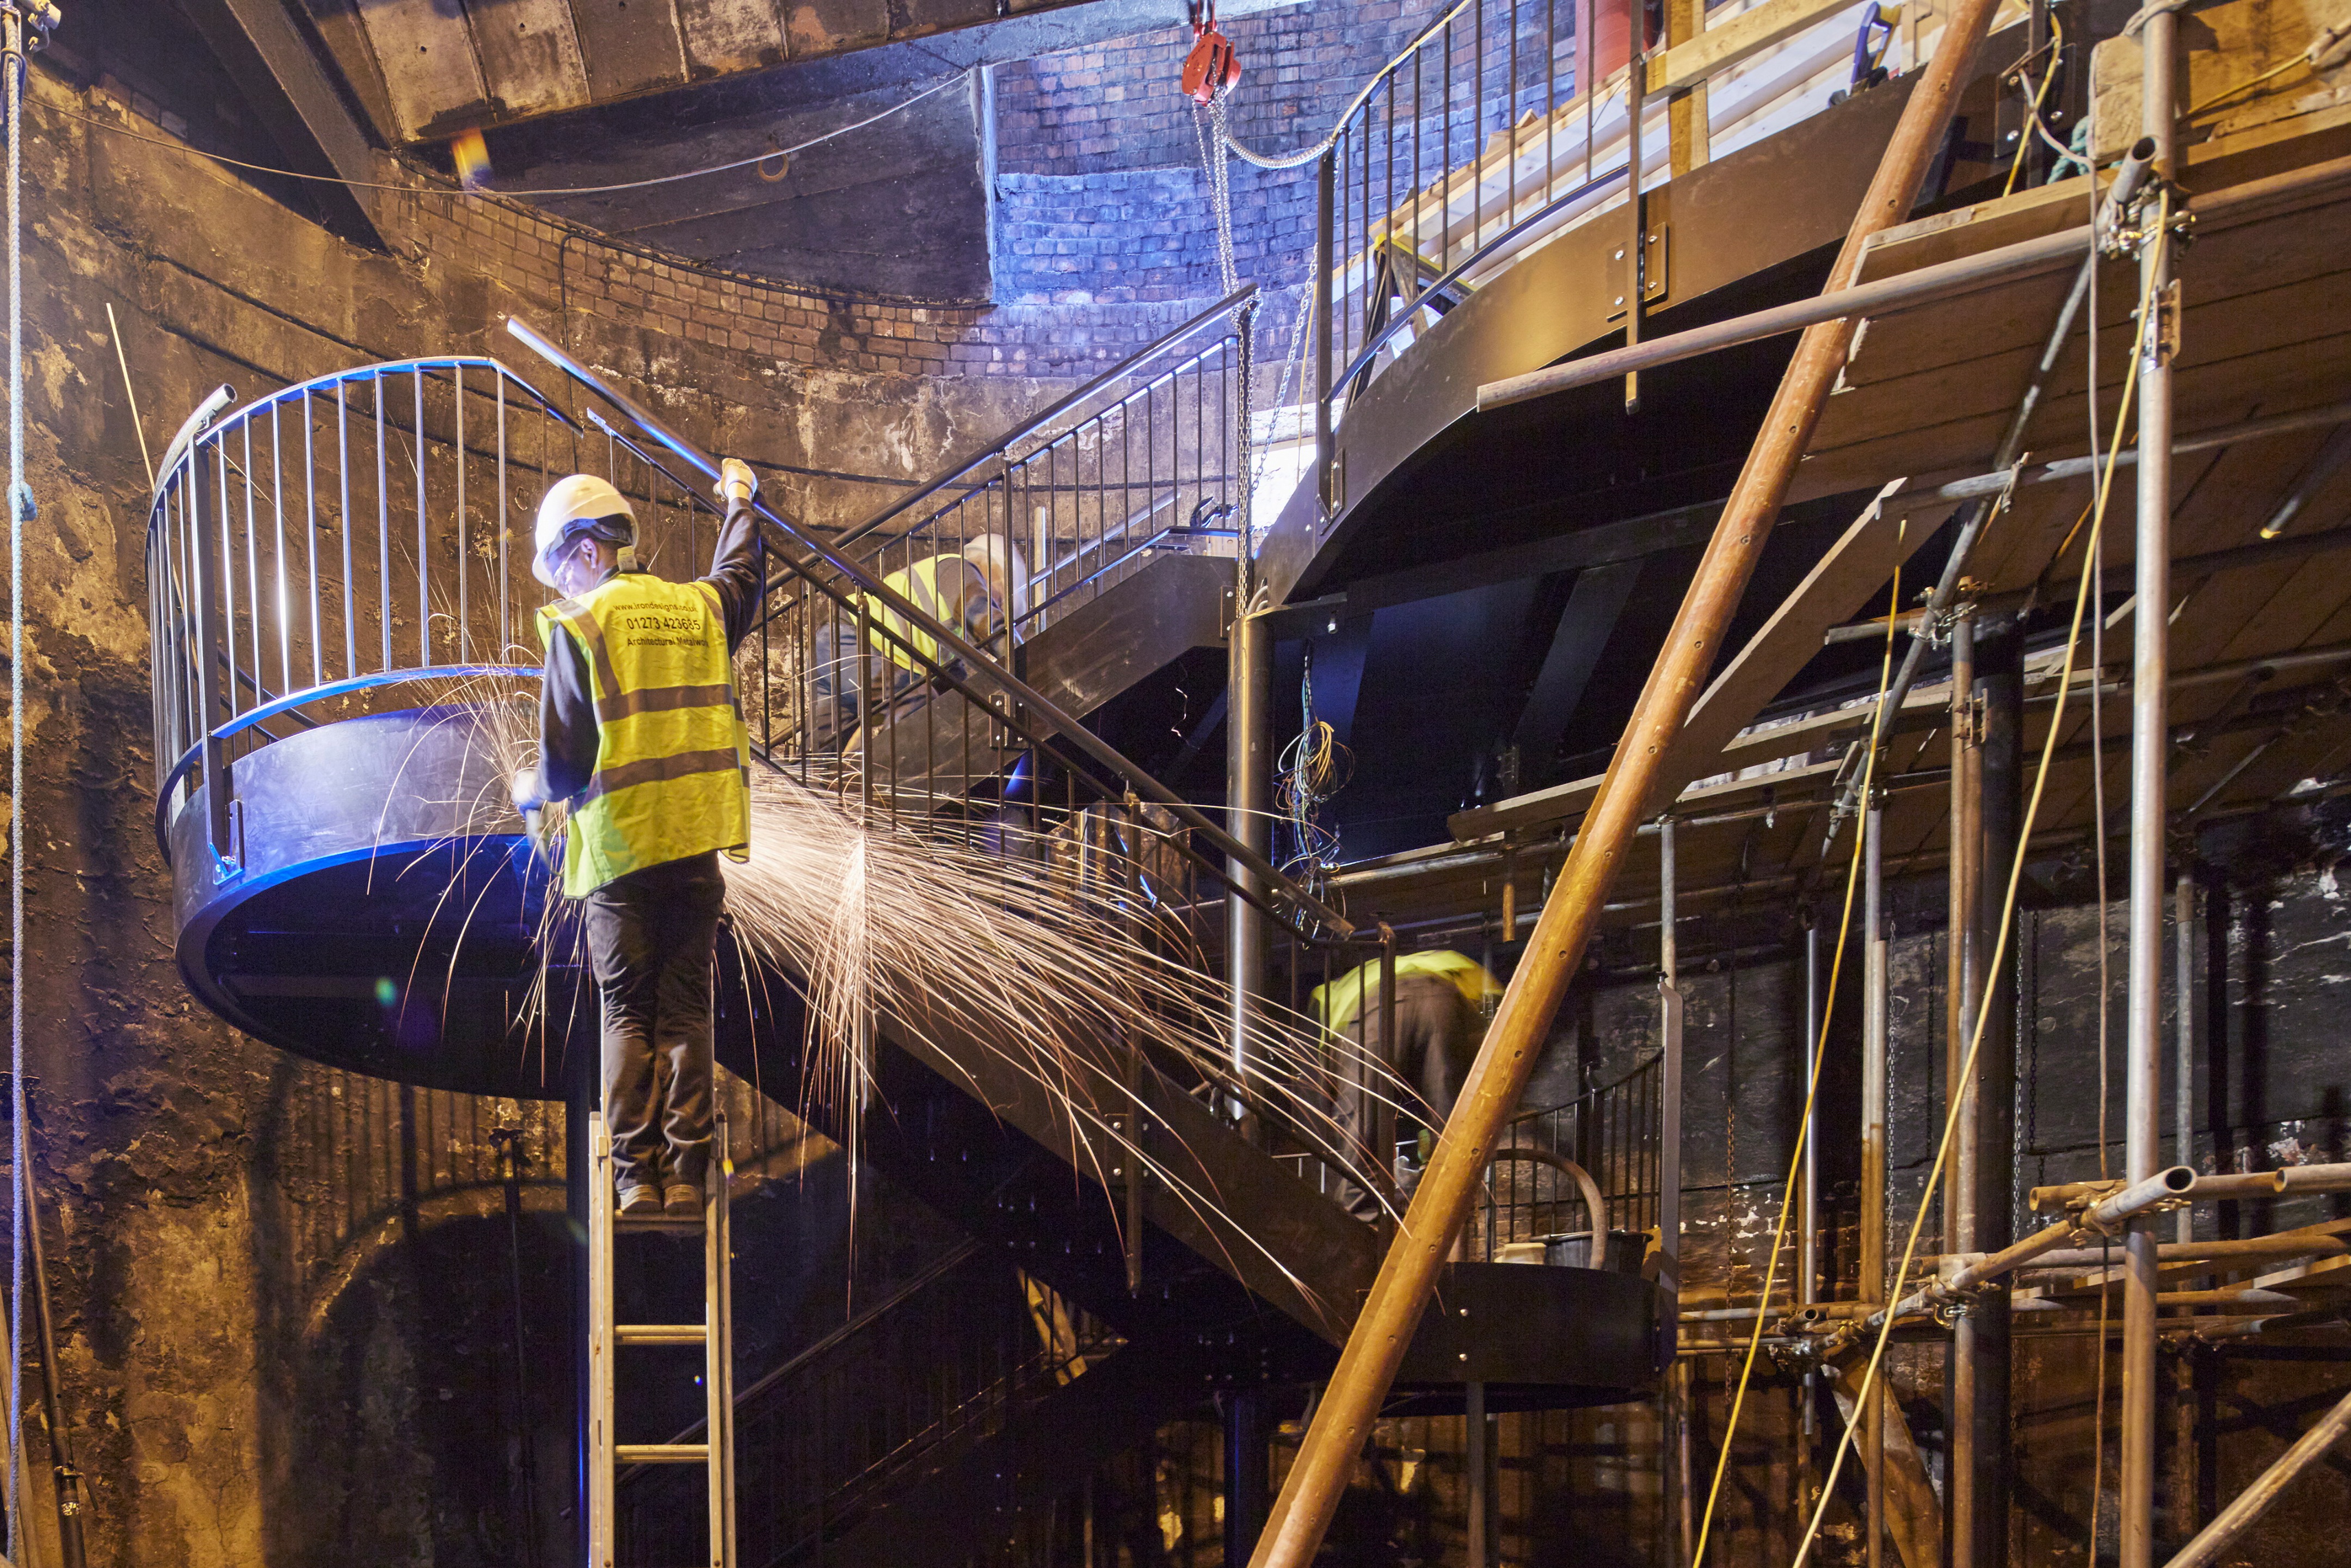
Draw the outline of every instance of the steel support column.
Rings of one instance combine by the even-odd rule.
[[[2126,1179],[2135,1183],[2154,1176],[2160,1161],[2160,1070],[2167,788],[2170,480],[2173,405],[2168,335],[2177,326],[2167,237],[2157,232],[2140,244],[2141,287],[2147,312],[2139,361],[2132,745],[2125,1137]],[[2158,1242],[2152,1219],[2143,1214],[2131,1220],[2126,1240],[2119,1471],[2119,1568],[2151,1568],[2154,1563]],[[2178,173],[2174,124],[2176,15],[2158,9],[2141,33],[2143,133],[2155,140],[2154,173],[2167,182]],[[2150,214],[2162,207],[2151,195],[2140,210]]]
[[[1245,558],[1229,641],[1227,793],[1228,834],[1262,861],[1270,846],[1270,713],[1269,697],[1271,641],[1258,620],[1246,612],[1252,578]],[[1227,980],[1229,992],[1228,1064],[1242,1099],[1231,1109],[1236,1119],[1249,1125],[1256,1096],[1249,1042],[1264,999],[1267,954],[1266,925],[1261,909],[1238,888],[1259,889],[1259,879],[1245,861],[1228,859],[1228,873],[1238,888],[1227,896]]]
[[[1976,898],[1970,946],[1970,1040],[1980,1035],[1960,1138],[1965,1162],[1961,1251],[1998,1251],[2012,1241],[2016,933],[2011,929],[2008,959],[1995,971],[1988,969],[2016,851],[2022,812],[2022,638],[2012,621],[1978,628],[1973,651],[1977,702],[1975,743]],[[1984,1292],[1958,1317],[1953,1342],[1954,1428],[1970,1462],[1953,1464],[1951,1561],[1955,1568],[1999,1568],[2006,1562],[2010,1398],[2010,1305],[2002,1285]]]
[[[1253,1544],[1266,1509],[1269,1476],[1269,1450],[1266,1417],[1266,1395],[1260,1388],[1229,1391],[1219,1402],[1223,1422],[1223,1516],[1224,1560],[1228,1563],[1241,1562]]]
[[[1864,1302],[1882,1302],[1886,1292],[1886,1196],[1889,952],[1883,897],[1883,797],[1877,794],[1865,803],[1865,916],[1863,1056],[1857,1263],[1857,1296]],[[1865,1477],[1868,1568],[1881,1568],[1886,1523],[1884,1417],[1884,1380],[1874,1380],[1860,1414]]]

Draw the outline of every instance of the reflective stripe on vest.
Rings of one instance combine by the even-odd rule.
[[[748,742],[716,591],[705,583],[676,584],[641,571],[615,575],[584,595],[544,607],[538,616],[543,644],[561,626],[586,653],[600,732],[594,772],[569,815],[563,881],[565,893],[576,898],[635,870],[718,849],[739,860],[747,857],[748,833]]]
[[[1398,955],[1394,968],[1399,980],[1414,974],[1437,974],[1450,980],[1472,1006],[1481,1006],[1486,998],[1501,994],[1502,985],[1473,958],[1452,950],[1434,950]],[[1377,1002],[1379,964],[1376,959],[1311,992],[1311,1011],[1336,1033],[1351,1031],[1363,1007]]]
[[[960,632],[966,606],[975,593],[984,600],[988,592],[985,578],[976,566],[960,556],[942,555],[925,558],[884,577],[883,583],[926,613]],[[878,603],[871,613],[879,628],[872,637],[874,649],[903,669],[921,672],[940,662],[935,637]],[[941,573],[952,573],[951,585],[941,585]]]

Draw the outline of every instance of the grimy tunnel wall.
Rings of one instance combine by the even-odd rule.
[[[41,510],[26,541],[27,778],[27,1021],[34,1163],[47,1205],[63,1390],[92,1508],[87,1531],[96,1563],[513,1563],[513,1403],[507,1232],[490,1128],[523,1128],[526,1278],[542,1298],[528,1359],[539,1414],[539,1501],[549,1549],[568,1538],[569,1384],[561,1108],[409,1090],[324,1069],[235,1035],[189,1001],[171,963],[170,877],[152,839],[143,544],[148,482],[108,326],[111,303],[153,454],[209,388],[227,380],[247,395],[341,368],[427,352],[488,352],[545,387],[549,379],[502,331],[510,312],[559,335],[714,447],[767,464],[770,491],[819,523],[846,522],[1152,335],[1176,307],[981,311],[815,296],[622,253],[517,209],[439,190],[375,193],[389,253],[353,248],[207,160],[85,123],[85,115],[152,135],[102,96],[77,93],[35,69],[26,119],[28,475]],[[761,1130],[774,1176],[810,1161],[810,1183],[776,1182],[767,1214],[746,1211],[745,1335],[792,1336],[839,1319],[846,1272],[838,1164],[773,1112]],[[948,1241],[923,1216],[884,1207],[860,1243],[862,1272],[923,1262]],[[45,1458],[36,1456],[31,1522],[52,1531]]]
[[[26,978],[32,1151],[49,1213],[63,1389],[90,1493],[93,1562],[161,1566],[378,1561],[455,1565],[514,1562],[506,1231],[490,1127],[524,1129],[527,1278],[553,1303],[565,1299],[560,1109],[411,1090],[323,1069],[235,1036],[189,1002],[171,964],[170,879],[152,842],[142,545],[147,480],[108,327],[112,303],[152,452],[211,385],[256,390],[366,361],[460,349],[496,354],[544,386],[543,368],[515,357],[499,322],[519,313],[618,377],[706,445],[763,462],[774,491],[816,523],[851,520],[1180,317],[1182,304],[946,306],[816,296],[622,251],[514,208],[436,188],[374,196],[391,251],[356,250],[205,160],[84,124],[83,114],[144,128],[36,71],[26,120],[29,477],[42,510],[27,538],[28,770]],[[2326,815],[2210,892],[2199,1003],[2216,1056],[2198,1097],[2199,1160],[2345,1157],[2335,998],[2351,973],[2351,922],[2334,870],[2346,824]],[[1792,1067],[1802,988],[1779,910],[1743,938],[1735,921],[1708,920],[1721,968],[1689,933],[1693,1285],[1749,1287],[1761,1264],[1801,1085]],[[1646,1410],[1506,1417],[1502,1545],[1641,1563],[1656,1500]],[[2030,919],[2019,1122],[2021,1181],[2082,1176],[2095,1122],[2095,934],[2076,867]],[[2225,1499],[2343,1386],[2344,1368],[2320,1356],[2230,1349],[2176,1361],[2195,1422],[2164,1445],[2175,1488]],[[808,1186],[778,1181],[737,1281],[737,1303],[774,1302],[761,1332],[776,1343],[840,1313],[839,1163],[776,1124],[768,1172],[812,1171]],[[2019,1355],[2019,1563],[2077,1563],[2091,1454],[2084,1358],[2055,1340]],[[1907,1219],[1939,1106],[1939,893],[1922,887],[1896,945],[1896,1221]],[[1727,1491],[1729,1561],[1790,1549],[1796,1480],[1774,1435],[1794,1419],[1792,1384],[1776,1367]],[[1543,1079],[1563,1099],[1587,1061],[1601,1078],[1647,1044],[1655,992],[1638,981],[1593,986]],[[526,1363],[540,1394],[539,1499],[549,1542],[564,1540],[570,1347],[556,1324],[534,1339]],[[2351,1486],[2341,1466],[2320,1466],[2252,1541],[2262,1561],[2328,1562]],[[888,1273],[943,1241],[935,1224],[901,1203],[858,1266]],[[1849,1270],[1848,1138],[1823,1154],[1828,1259]],[[1458,1473],[1431,1467],[1437,1546],[1458,1545]],[[1700,1456],[1726,1412],[1717,1360],[1701,1364]],[[1940,1394],[1919,1360],[1896,1375],[1923,1433]],[[52,1518],[37,1453],[32,1523]],[[1831,1060],[1852,1050],[1850,997]]]

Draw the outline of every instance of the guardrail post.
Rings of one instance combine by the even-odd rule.
[[[195,658],[202,763],[206,795],[207,837],[217,867],[234,849],[226,747],[217,733],[221,719],[216,656],[226,648],[221,601],[222,568],[217,542],[206,516],[208,473],[204,448],[200,441],[189,452],[189,479],[184,490],[195,547],[198,641]]]
[[[1269,696],[1271,643],[1248,609],[1252,586],[1246,524],[1241,536],[1235,614],[1228,641],[1228,834],[1263,862],[1270,846],[1270,714]],[[1263,912],[1249,893],[1263,893],[1260,880],[1248,860],[1228,857],[1226,872],[1232,886],[1227,896],[1227,977],[1230,998],[1228,1058],[1237,1096],[1230,1114],[1247,1130],[1253,1131],[1253,1054],[1250,1042],[1265,989],[1267,931]]]
[[[1316,261],[1310,285],[1313,291],[1314,333],[1317,347],[1315,396],[1315,460],[1316,489],[1322,517],[1327,517],[1335,509],[1332,478],[1333,455],[1332,433],[1332,374],[1334,367],[1332,334],[1334,281],[1336,145],[1319,161],[1318,173]]]

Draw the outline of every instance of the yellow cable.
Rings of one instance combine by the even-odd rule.
[[[2196,116],[2240,94],[2261,85],[2297,67],[2314,64],[2304,52],[2296,55],[2269,70],[2215,94],[2185,110],[2183,118]]]
[[[2095,573],[2085,571],[2080,581],[2054,711],[2018,837],[1995,944],[1985,973],[1997,973],[2005,957],[2033,828],[2062,732],[2085,614]],[[1894,1307],[1901,1302],[1932,1197],[1938,1191],[1965,1099],[1954,1096],[1893,1285],[1887,1293],[1885,1317],[1854,1401],[1855,1412],[1865,1409],[1874,1389],[1895,1323]],[[2143,287],[2129,371],[2117,410],[2116,432],[2096,493],[2090,545],[2093,559],[2101,535],[2118,452],[2135,391],[2153,308],[2151,291]],[[1803,1568],[1855,1436],[1855,1425],[1848,1421],[1812,1519],[1792,1567]],[[1991,1010],[1980,1009],[1957,1082],[1970,1081]],[[2168,192],[2161,199],[2156,244],[2168,244],[2169,202]]]
[[[2049,13],[2052,33],[2049,63],[2033,95],[2029,114],[2032,124],[2037,127],[2043,100],[2056,75],[2059,56],[2064,41],[2064,28],[2054,10]],[[2013,192],[2028,151],[2037,138],[2021,131],[2019,149],[2003,190],[2003,197]]]
[[[1769,1310],[1798,1177],[1809,1137],[1841,970],[1849,935],[1865,835],[1857,822],[1838,934],[1818,1036],[1814,1045],[1808,1089],[1771,1248],[1762,1294],[1739,1380],[1691,1562],[1692,1568],[1701,1565]],[[1889,613],[1878,696],[1881,723],[1891,680],[1896,622]],[[1867,801],[1878,750],[1873,743],[1867,752],[1859,800]],[[1891,598],[1896,612],[1901,601],[1901,551],[1897,548]],[[1897,522],[1897,541],[1907,531],[1907,514]]]

